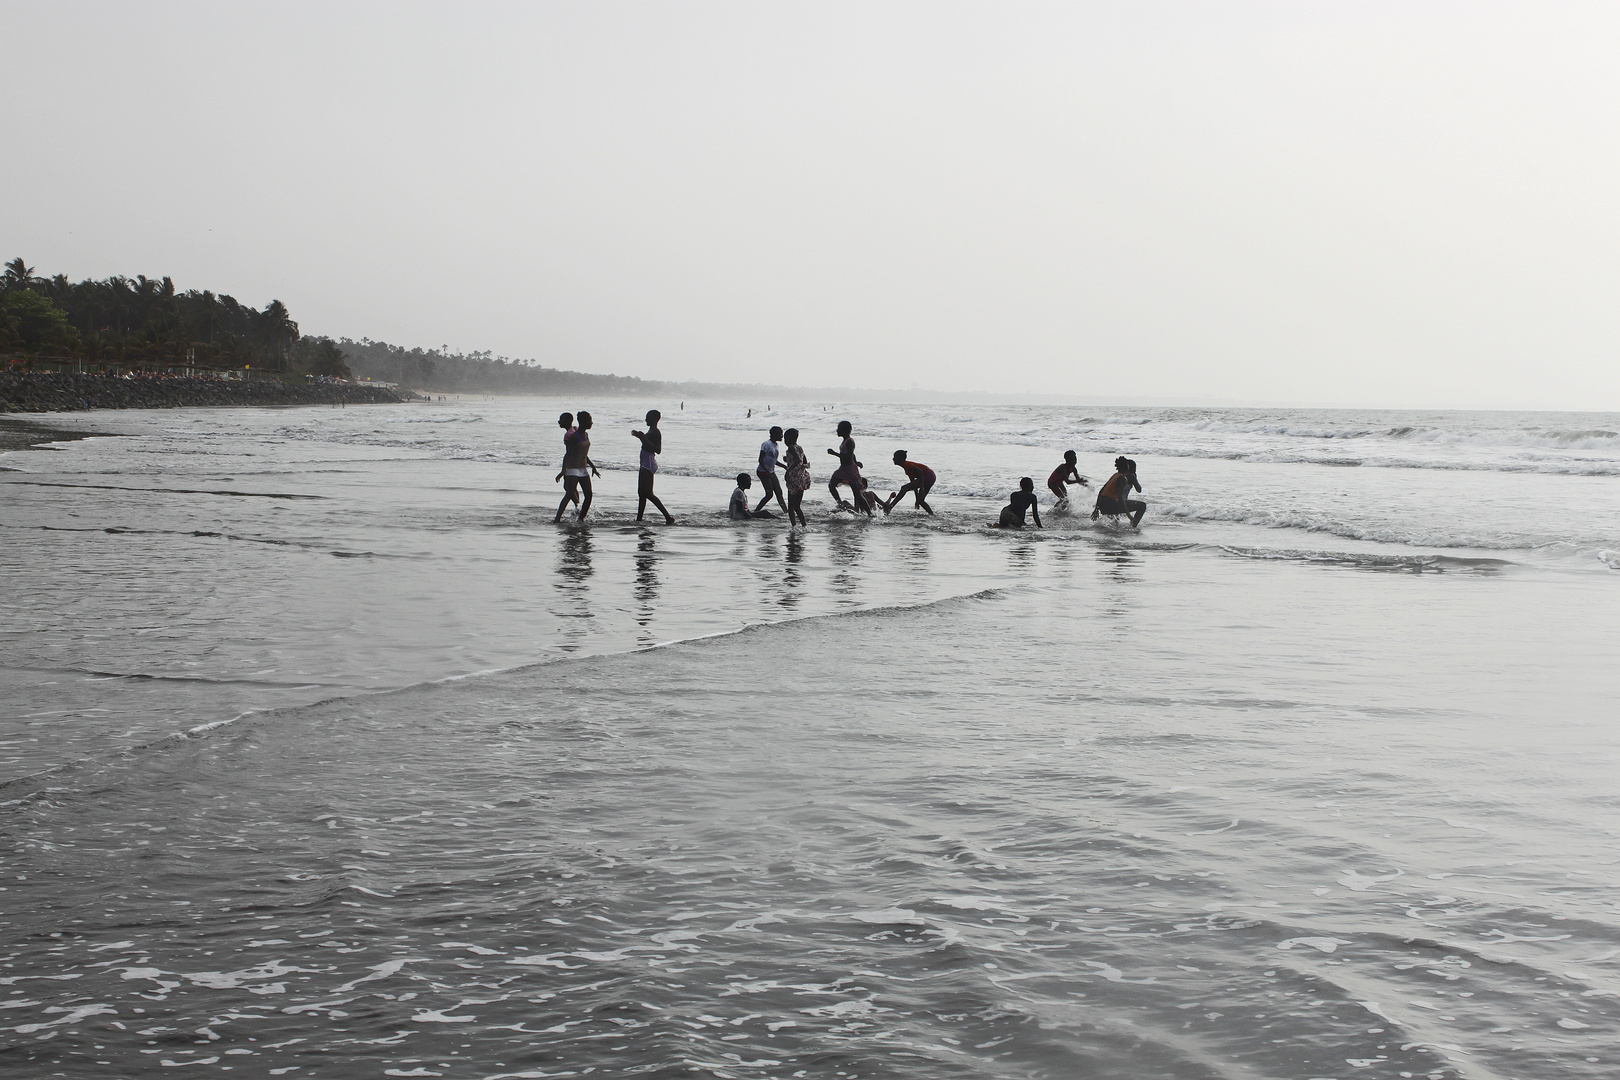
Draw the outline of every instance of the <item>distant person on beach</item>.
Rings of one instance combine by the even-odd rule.
[[[639,462],[637,523],[643,520],[646,505],[650,500],[664,516],[667,524],[674,524],[674,519],[660,499],[654,493],[654,478],[658,467],[657,456],[661,453],[662,443],[661,432],[658,427],[661,416],[660,410],[650,410],[644,417],[649,429],[646,433],[634,429],[631,434],[641,442],[641,448]]]
[[[565,453],[561,478],[564,484],[564,495],[553,522],[560,522],[564,511],[570,501],[579,502],[578,491],[583,490],[583,498],[577,515],[580,522],[585,519],[592,501],[591,475],[601,475],[589,457],[590,442],[588,432],[592,425],[592,419],[589,413],[583,410],[578,413],[576,428],[564,436]]]
[[[783,428],[774,425],[770,430],[768,439],[761,444],[756,474],[760,479],[764,494],[755,510],[764,510],[773,496],[784,511],[788,510],[784,497],[781,484],[776,475],[776,470],[779,464],[780,449],[777,444],[784,436]]]
[[[1048,480],[1048,487],[1058,501],[1067,500],[1066,484],[1074,484],[1089,486],[1089,481],[1077,471],[1077,453],[1073,450],[1067,450],[1064,455],[1064,461],[1053,471]]]
[[[1130,514],[1132,527],[1138,527],[1146,508],[1145,502],[1127,499],[1132,489],[1138,492],[1142,490],[1136,475],[1136,462],[1121,455],[1115,459],[1115,472],[1099,491],[1091,518],[1096,521],[1101,514],[1116,518],[1121,515]]]
[[[784,435],[786,446],[784,454],[785,484],[788,495],[787,507],[790,524],[795,523],[808,527],[802,509],[802,497],[811,485],[807,454],[798,442],[799,434],[797,428],[788,428]]]
[[[731,520],[767,519],[776,516],[762,509],[750,511],[747,490],[751,487],[752,479],[748,473],[740,472],[737,476],[737,486],[732,493],[728,508],[728,515]]]
[[[1001,510],[998,526],[1002,528],[1024,528],[1026,523],[1025,517],[1026,511],[1032,515],[1034,524],[1038,528],[1043,527],[1038,513],[1038,499],[1034,492],[1034,483],[1032,478],[1026,476],[1020,479],[1020,488],[1011,494],[1009,504]]]
[[[893,456],[894,463],[903,469],[907,477],[907,483],[892,495],[883,507],[885,514],[889,513],[908,492],[914,493],[915,505],[924,510],[931,516],[934,512],[927,502],[927,495],[938,479],[934,470],[920,463],[909,461],[905,450],[896,450]]]
[[[840,464],[829,480],[829,489],[837,506],[860,510],[870,517],[873,513],[872,506],[864,496],[864,484],[859,471],[862,464],[855,458],[855,443],[852,437],[852,424],[847,420],[838,422],[836,433],[842,440],[838,449],[827,449],[828,454],[839,458]],[[845,503],[837,491],[840,484],[850,486],[852,503]]]

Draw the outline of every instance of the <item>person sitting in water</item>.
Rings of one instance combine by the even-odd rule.
[[[775,516],[767,510],[750,510],[747,490],[751,487],[752,479],[749,473],[741,472],[737,475],[737,485],[731,496],[728,509],[728,514],[731,520],[748,520],[758,518],[771,518]]]
[[[1025,519],[1026,511],[1033,515],[1034,525],[1038,528],[1043,527],[1038,513],[1038,499],[1034,492],[1034,483],[1032,477],[1021,477],[1019,489],[1011,493],[1009,505],[1002,509],[998,525],[1003,528],[1023,528],[1026,523]]]
[[[1089,486],[1089,481],[1077,472],[1077,453],[1072,449],[1065,452],[1063,462],[1049,475],[1048,488],[1059,502],[1067,499],[1066,485],[1073,484]]]
[[[886,516],[907,492],[913,492],[916,506],[924,510],[931,516],[935,513],[926,501],[928,493],[937,480],[934,470],[920,463],[909,461],[905,450],[896,450],[893,456],[894,463],[905,471],[908,481],[883,506]]]
[[[1138,527],[1146,508],[1145,502],[1127,499],[1133,487],[1138,493],[1142,490],[1136,476],[1136,462],[1121,455],[1115,459],[1115,472],[1099,491],[1091,518],[1096,521],[1101,514],[1116,518],[1121,515],[1130,514],[1132,527]]]
[[[827,454],[839,458],[840,464],[829,480],[829,488],[836,505],[841,508],[858,509],[871,517],[873,512],[873,505],[863,496],[865,485],[859,471],[863,464],[855,458],[855,443],[852,437],[852,425],[848,420],[838,422],[836,433],[842,440],[838,449],[828,449]],[[849,486],[854,504],[845,503],[837,491],[841,483]]]

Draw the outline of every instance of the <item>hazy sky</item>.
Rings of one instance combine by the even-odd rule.
[[[308,332],[502,352],[559,366],[653,377],[1257,402],[1620,409],[1620,4],[1510,3],[588,3],[0,3],[0,259],[22,255],[42,273],[171,275],[180,288],[213,288],[259,306],[279,297]]]

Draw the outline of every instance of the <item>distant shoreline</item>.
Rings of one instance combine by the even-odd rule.
[[[198,378],[135,378],[81,374],[0,373],[0,414],[65,412],[98,409],[322,405],[345,404],[398,404],[405,398],[389,388],[359,384],[302,384],[263,380],[244,381]]]

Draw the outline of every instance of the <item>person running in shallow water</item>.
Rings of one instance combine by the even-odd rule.
[[[581,522],[585,519],[592,502],[591,473],[599,477],[600,473],[589,457],[590,440],[588,433],[593,423],[589,413],[583,410],[578,413],[576,428],[564,436],[565,450],[563,469],[559,476],[564,484],[564,494],[553,522],[560,522],[565,509],[571,501],[579,502],[579,491],[584,493],[577,516]]]
[[[903,469],[907,477],[907,483],[894,493],[883,506],[886,516],[908,492],[914,493],[915,505],[924,510],[931,516],[934,512],[927,502],[927,496],[937,480],[934,470],[920,463],[909,461],[905,450],[896,450],[893,456],[894,463]]]
[[[1002,528],[1024,528],[1026,523],[1026,511],[1033,515],[1034,525],[1038,528],[1043,528],[1038,511],[1038,499],[1034,492],[1034,483],[1031,477],[1023,477],[1020,481],[1020,487],[1010,495],[1009,505],[1002,509],[997,525]]]
[[[761,444],[756,474],[760,480],[764,494],[755,510],[764,510],[773,497],[784,511],[788,510],[780,482],[775,474],[780,461],[780,449],[777,444],[783,438],[784,432],[779,426],[774,426],[770,429],[768,439]]]
[[[1127,499],[1132,489],[1138,492],[1142,490],[1136,475],[1136,462],[1121,455],[1115,459],[1115,472],[1099,491],[1091,518],[1096,521],[1101,514],[1116,518],[1120,515],[1131,514],[1130,524],[1137,528],[1146,509],[1145,502]]]
[[[839,458],[841,464],[829,480],[829,489],[837,505],[864,512],[869,517],[873,516],[872,504],[864,497],[864,485],[859,471],[862,464],[855,458],[855,443],[852,437],[852,424],[847,420],[838,422],[836,433],[842,440],[838,449],[827,449],[828,454]],[[838,488],[841,483],[850,486],[852,503],[845,503],[839,495]]]
[[[1067,450],[1064,455],[1064,461],[1051,474],[1048,479],[1048,487],[1058,501],[1067,501],[1066,485],[1073,484],[1089,486],[1089,481],[1077,471],[1077,453],[1073,450]]]
[[[807,454],[798,442],[799,434],[797,428],[788,428],[784,434],[786,446],[783,460],[788,501],[787,506],[790,524],[796,523],[808,527],[802,509],[802,498],[811,485]]]
[[[633,429],[632,434],[641,444],[638,479],[638,504],[636,521],[641,523],[649,500],[664,516],[667,524],[674,524],[674,518],[654,492],[654,479],[658,466],[657,457],[661,453],[662,443],[661,432],[658,427],[662,414],[657,410],[651,410],[644,416],[649,429],[646,433]]]

